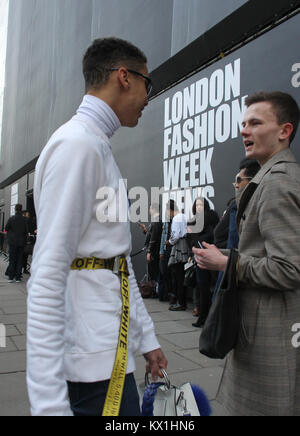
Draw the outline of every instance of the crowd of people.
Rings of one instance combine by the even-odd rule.
[[[196,198],[192,208],[193,219],[188,221],[185,214],[180,211],[175,201],[171,199],[167,204],[164,219],[162,219],[159,204],[151,204],[149,211],[152,220],[149,226],[139,223],[140,227],[146,236],[145,245],[148,279],[155,290],[152,294],[152,298],[157,298],[161,301],[169,301],[169,311],[185,311],[187,307],[187,298],[189,289],[192,289],[193,302],[194,306],[192,314],[198,319],[192,325],[196,327],[202,327],[207,317],[214,295],[222,278],[222,273],[201,269],[196,265],[192,248],[200,248],[203,242],[212,244],[221,249],[237,248],[239,240],[238,231],[236,226],[237,200],[245,188],[261,168],[257,160],[244,158],[240,163],[239,170],[233,183],[235,196],[228,201],[226,209],[220,219],[216,211],[212,209],[207,199],[202,197]],[[194,231],[197,220],[202,223],[202,232]]]

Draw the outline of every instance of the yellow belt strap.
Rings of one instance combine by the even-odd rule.
[[[122,309],[121,323],[117,349],[115,361],[113,370],[107,393],[102,416],[118,416],[121,404],[126,374],[127,365],[128,347],[129,325],[129,312],[130,308],[129,299],[129,273],[126,258],[121,257],[120,262],[119,273],[121,281]]]
[[[121,256],[113,259],[99,259],[94,257],[88,258],[78,258],[74,260],[71,266],[71,270],[80,270],[85,269],[89,270],[108,269],[119,275],[121,282],[122,309],[121,322],[118,343],[114,365],[107,393],[102,416],[118,416],[120,409],[126,375],[128,351],[129,321],[130,308],[129,293],[129,273],[127,261],[125,256]]]

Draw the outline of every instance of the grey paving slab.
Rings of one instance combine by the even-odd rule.
[[[0,300],[1,307],[11,307],[9,306],[17,305],[22,306],[22,305],[26,306],[27,302],[26,303],[26,298],[24,298],[24,296],[19,295],[21,296],[10,298],[7,297]]]
[[[166,303],[159,302],[159,300],[157,299],[145,299],[144,301],[148,311],[152,313],[152,314],[157,313],[165,312],[167,310],[167,306]]]
[[[177,347],[173,344],[171,343],[167,340],[163,338],[159,335],[157,335],[159,343],[160,343],[161,347],[165,352],[170,351],[176,351],[177,349]]]
[[[15,336],[19,335],[20,333],[19,329],[14,325],[7,325],[6,328],[6,337]]]
[[[223,360],[211,359],[201,354],[200,353],[197,348],[196,349],[186,350],[177,350],[177,353],[192,361],[196,363],[202,367],[219,367],[217,366],[223,367],[225,363],[225,361]]]
[[[176,333],[168,334],[167,336],[167,340],[175,345],[180,349],[189,349],[196,348],[198,345],[200,333],[198,329],[197,331],[191,331],[180,333]],[[162,337],[166,339],[166,335],[163,334]]]
[[[218,401],[214,400],[212,401],[211,402],[211,406],[213,411],[212,416],[213,417],[227,417],[228,415],[225,411],[223,407]]]
[[[14,351],[18,351],[18,349],[14,342],[10,337],[6,337],[5,344],[5,349],[4,347],[0,347],[0,354],[6,353]]]
[[[5,374],[24,371],[26,370],[26,353],[23,351],[14,351],[16,352],[11,352],[1,353],[0,356],[0,374]]]
[[[21,373],[16,373],[12,374],[0,375],[0,384],[1,388],[0,401],[0,416],[30,416],[29,403],[27,391],[26,386],[26,376],[25,371]]]
[[[162,322],[156,322],[155,327],[156,333],[161,335],[164,334],[172,334],[185,332],[189,332],[194,330],[190,323],[186,323],[177,321],[164,321]]]
[[[9,292],[8,294],[4,295],[0,293],[0,305],[7,302],[7,303],[10,302],[14,303],[16,301],[22,301],[25,305],[26,300],[25,296],[19,292],[16,294],[12,294]]]
[[[154,322],[161,321],[173,321],[190,320],[191,318],[191,311],[174,312],[170,311],[166,307],[165,311],[161,312],[151,312],[151,316]]]
[[[17,350],[21,351],[25,351],[26,349],[26,336],[24,335],[18,335],[20,336],[15,336],[11,337],[12,342],[14,343],[17,349]]]
[[[19,332],[21,334],[25,335],[26,333],[26,323],[21,323],[19,324],[20,323],[16,324],[15,328],[16,326],[16,328]]]
[[[0,297],[3,299],[14,299],[23,298],[24,294],[20,288],[18,289],[16,289],[16,285],[12,284],[10,288],[6,287],[0,288]]]
[[[5,325],[9,325],[13,324],[14,325],[18,324],[22,324],[26,323],[26,317],[27,319],[26,313],[20,313],[22,314],[16,313],[18,314],[0,315],[0,323],[4,324]]]
[[[2,306],[2,310],[4,313],[4,315],[21,314],[25,314],[26,312],[26,307],[23,303],[23,305],[19,305],[15,304],[17,305],[8,305]]]

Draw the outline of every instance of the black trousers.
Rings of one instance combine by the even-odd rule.
[[[161,289],[161,293],[160,298],[163,300],[167,300],[172,292],[173,288],[173,282],[171,270],[172,269],[168,268],[168,264],[171,252],[171,249],[168,249],[164,251],[164,256],[160,260],[160,267]]]
[[[172,271],[174,280],[173,281],[173,286],[174,286],[173,290],[177,298],[177,301],[180,306],[182,306],[186,307],[186,289],[184,285],[185,273],[184,267],[185,263],[179,263],[171,266]]]
[[[158,281],[159,271],[159,253],[158,255],[150,259],[152,260],[148,263],[148,272],[149,280],[157,282]]]
[[[102,416],[104,405],[109,384],[109,380],[91,383],[84,383],[68,382],[69,398],[70,398],[71,408],[75,416]],[[141,416],[139,401],[139,396],[137,390],[135,379],[133,374],[128,374],[125,379],[124,388],[119,416]]]
[[[21,279],[21,278],[23,263],[24,246],[19,247],[14,245],[10,245],[9,248],[9,262],[8,275],[10,280],[13,280],[15,277],[17,281]]]

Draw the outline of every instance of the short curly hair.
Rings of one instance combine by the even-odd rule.
[[[85,80],[86,89],[87,91],[92,88],[99,88],[107,82],[110,73],[109,69],[112,68],[124,66],[128,68],[140,70],[147,62],[147,59],[144,53],[138,48],[126,40],[111,37],[111,38],[96,39],[87,50],[83,58],[83,73]]]

